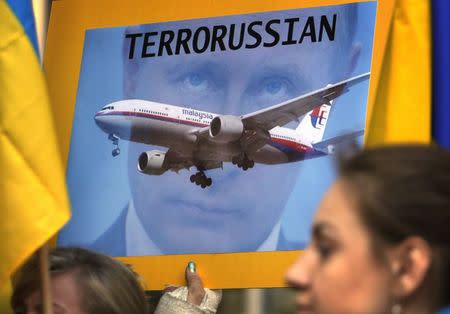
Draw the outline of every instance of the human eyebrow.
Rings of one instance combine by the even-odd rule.
[[[224,74],[229,72],[229,69],[224,62],[220,62],[209,58],[205,58],[203,59],[193,60],[188,62],[184,61],[185,62],[177,62],[167,67],[167,74],[170,78],[174,78],[179,77],[180,73],[184,73],[195,70],[209,71],[213,71],[216,73],[220,73],[223,77]]]
[[[262,63],[254,73],[252,73],[251,79],[253,83],[258,84],[262,78],[279,77],[283,77],[289,80],[293,85],[296,93],[302,93],[308,91],[311,87],[310,80],[307,79],[302,70],[296,63],[292,63],[288,62],[284,63],[266,63],[266,65],[264,61]]]

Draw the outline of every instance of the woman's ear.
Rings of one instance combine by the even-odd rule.
[[[432,253],[429,245],[422,237],[413,236],[407,238],[391,250],[390,255],[390,264],[392,273],[394,277],[393,282],[393,291],[394,297],[401,299],[409,296],[417,290],[424,281],[431,264]]]

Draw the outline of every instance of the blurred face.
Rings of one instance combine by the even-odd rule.
[[[51,284],[51,291],[53,314],[88,314],[82,309],[81,294],[76,284],[74,276],[72,273],[64,273],[58,275],[52,276],[50,286]],[[42,295],[40,289],[31,293],[24,301],[26,310],[25,314],[39,314],[43,313]]]
[[[279,220],[295,181],[299,164],[269,165],[256,164],[254,168],[244,171],[229,163],[224,163],[224,168],[207,171],[207,175],[213,179],[213,185],[204,190],[189,182],[189,176],[197,171],[193,167],[190,172],[182,170],[177,174],[169,171],[160,176],[151,176],[139,173],[136,168],[138,157],[144,151],[156,149],[166,152],[167,148],[152,147],[134,143],[129,144],[129,177],[135,209],[148,234],[164,253],[197,253],[255,251],[263,243]],[[273,48],[247,49],[209,53],[150,58],[140,62],[137,70],[129,72],[125,83],[126,97],[144,99],[217,113],[239,115],[252,112],[273,105],[347,77],[350,61],[350,52],[346,55],[347,59],[336,62],[337,46],[348,42],[346,38],[340,38],[332,42],[284,46]],[[217,18],[210,22],[197,22],[201,24],[225,24],[245,22],[245,18]],[[180,22],[178,27],[192,27],[192,22]]]
[[[297,290],[296,300],[297,308],[297,313],[348,313],[386,313],[390,303],[390,290],[392,279],[387,267],[374,257],[368,232],[361,222],[356,213],[355,203],[350,197],[351,193],[342,182],[338,181],[330,189],[320,205],[314,220],[312,239],[310,244],[294,265],[290,266],[286,276],[288,283]]]

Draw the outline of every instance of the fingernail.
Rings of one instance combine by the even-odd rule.
[[[197,272],[196,271],[196,266],[195,262],[191,261],[188,263],[188,265],[189,271],[193,273]]]

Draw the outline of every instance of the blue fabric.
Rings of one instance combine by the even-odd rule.
[[[450,307],[447,307],[437,312],[436,314],[450,314]]]
[[[16,16],[18,20],[22,25],[29,39],[32,44],[37,55],[39,56],[39,52],[36,32],[34,15],[31,0],[6,0],[6,2],[9,6]]]
[[[432,0],[432,31],[433,49],[432,53],[433,59],[433,121],[432,125],[433,137],[437,143],[450,150],[450,0]]]

